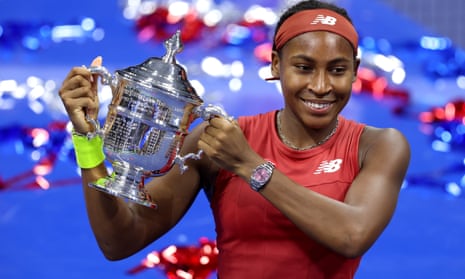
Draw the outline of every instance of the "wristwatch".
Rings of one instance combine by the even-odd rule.
[[[250,179],[250,185],[252,189],[258,192],[258,191],[262,190],[267,183],[268,183],[271,178],[274,168],[275,170],[275,166],[272,162],[268,161],[256,167],[252,172]]]

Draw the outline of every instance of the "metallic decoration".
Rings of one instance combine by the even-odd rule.
[[[111,162],[113,169],[113,175],[90,184],[90,186],[103,191],[155,209],[157,206],[148,195],[144,187],[144,178],[163,175],[170,170],[176,162],[183,173],[186,169],[185,161],[190,158],[199,160],[202,150],[196,154],[190,153],[183,157],[178,154],[184,138],[188,133],[189,126],[195,119],[200,118],[207,120],[213,117],[228,117],[222,108],[210,105],[202,106],[203,102],[189,82],[185,70],[176,62],[175,55],[182,50],[182,45],[179,31],[164,43],[167,51],[162,58],[150,58],[141,64],[117,71],[115,75],[110,74],[103,66],[89,67],[90,72],[100,75],[102,84],[111,86],[113,95],[103,129],[93,121],[97,133],[103,138],[106,158]]]

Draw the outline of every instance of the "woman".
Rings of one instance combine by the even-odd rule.
[[[358,39],[357,34],[345,10],[331,4],[318,1],[303,1],[285,11],[277,25],[272,56],[272,79],[280,80],[285,104],[283,109],[249,117],[240,117],[237,122],[221,118],[215,118],[198,126],[186,137],[181,153],[185,154],[203,149],[206,155],[201,160],[188,160],[189,169],[182,175],[176,166],[164,176],[155,178],[145,186],[159,207],[155,210],[127,202],[88,187],[88,183],[108,175],[99,150],[94,164],[82,166],[82,177],[89,220],[100,247],[107,258],[113,260],[125,258],[139,251],[166,233],[182,218],[202,188],[208,189],[212,209],[215,220],[219,253],[218,276],[223,278],[353,278],[362,256],[375,242],[389,222],[395,209],[400,188],[408,167],[410,156],[409,146],[404,136],[394,128],[380,129],[345,119],[340,113],[349,101],[359,62],[357,58]],[[92,129],[84,115],[96,118],[98,106],[96,82],[85,68],[77,67],[71,70],[63,83],[60,94],[76,133],[85,134]],[[84,151],[76,147],[77,162]]]

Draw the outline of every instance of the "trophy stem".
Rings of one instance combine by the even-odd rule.
[[[97,189],[106,193],[126,199],[151,208],[157,208],[156,204],[152,202],[150,197],[144,187],[144,179],[146,176],[143,169],[119,162],[114,162],[113,166],[114,172],[109,176],[100,179],[95,182],[89,184],[90,187]]]

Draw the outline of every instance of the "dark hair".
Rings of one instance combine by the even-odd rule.
[[[331,3],[315,0],[307,0],[305,1],[301,1],[290,7],[281,15],[279,20],[276,26],[275,31],[273,38],[273,50],[276,50],[276,46],[274,40],[279,29],[284,22],[291,16],[296,13],[304,10],[321,9],[327,9],[335,12],[345,17],[348,21],[352,23],[352,21],[350,17],[345,9],[335,5]]]

